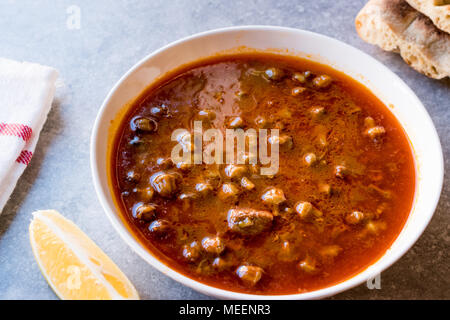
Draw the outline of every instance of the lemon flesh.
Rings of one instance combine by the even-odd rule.
[[[94,300],[139,299],[137,291],[125,275],[104,252],[73,223],[54,210],[42,210],[33,213],[33,219],[30,224],[29,231],[31,246],[36,260],[46,280],[60,298],[66,300]]]

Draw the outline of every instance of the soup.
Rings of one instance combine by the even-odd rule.
[[[123,217],[135,234],[153,254],[170,267],[195,280],[221,289],[254,294],[290,294],[306,292],[326,287],[345,280],[362,271],[381,257],[397,237],[406,222],[413,203],[415,187],[415,168],[412,150],[404,130],[386,106],[361,84],[328,66],[297,58],[266,54],[242,54],[202,60],[176,70],[148,88],[133,102],[116,132],[110,165],[112,187]],[[257,135],[257,148],[251,149],[251,136],[244,136],[244,152],[233,145],[234,157],[226,157],[230,150],[214,149],[209,155],[224,162],[194,161],[193,148],[206,156],[212,143],[223,137],[226,146],[227,131],[249,133],[251,128]],[[267,145],[267,154],[274,155],[277,170],[269,174],[262,171],[273,163],[261,163],[260,145]],[[199,122],[203,131],[203,143],[207,130],[220,133],[198,147],[194,139]],[[190,156],[181,160],[173,155],[176,147]]]

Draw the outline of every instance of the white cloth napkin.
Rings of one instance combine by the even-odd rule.
[[[39,135],[51,106],[55,90],[55,83],[59,73],[52,68],[31,63],[14,61],[0,58],[0,214],[10,196],[19,178],[30,161],[38,141]]]

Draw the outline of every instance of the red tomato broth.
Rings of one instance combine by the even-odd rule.
[[[195,62],[171,73],[145,90],[129,107],[128,113],[117,130],[110,165],[114,193],[124,219],[137,237],[159,259],[173,269],[193,279],[212,286],[228,290],[256,294],[291,294],[315,290],[339,283],[361,272],[380,258],[392,244],[404,226],[413,203],[415,187],[415,170],[412,149],[404,130],[387,107],[365,87],[348,76],[329,67],[304,59],[268,54],[241,54],[233,56],[216,57]],[[259,115],[282,123],[284,127],[280,132],[293,137],[293,148],[280,154],[280,172],[272,179],[263,177],[254,181],[255,190],[243,192],[236,202],[220,201],[216,188],[209,197],[193,201],[187,210],[175,197],[166,198],[155,195],[148,201],[144,201],[140,193],[132,190],[149,187],[149,177],[162,169],[156,163],[156,159],[169,157],[175,143],[170,140],[171,132],[178,128],[192,129],[192,124],[199,111],[206,108],[214,110],[216,117],[211,122],[213,127],[225,130],[227,117],[238,116],[244,118],[245,128],[257,128],[253,120]],[[261,195],[268,186],[282,189],[287,200],[284,206],[294,209],[293,213],[275,217],[270,229],[253,236],[244,236],[230,231],[227,222],[228,209],[239,207],[270,211],[261,201]],[[153,220],[163,219],[170,223],[171,235],[164,238],[155,238],[148,229],[152,221],[144,221],[133,217],[133,206],[138,202],[150,202],[158,208]],[[165,104],[172,113],[172,118],[158,120],[158,131],[149,134],[133,132],[128,124],[134,116],[151,117],[151,108]],[[200,242],[204,237],[218,235],[227,247],[220,255],[212,255],[200,249],[202,257],[195,261],[186,261],[182,249],[194,241]],[[381,206],[388,207],[372,221],[386,228],[373,233],[368,232],[368,223],[351,225],[345,222],[345,216],[355,210],[372,214]],[[195,185],[212,166],[197,165],[188,172],[183,172],[179,193],[192,191]],[[319,224],[301,220],[294,207],[298,201],[307,201],[323,213],[323,222]],[[263,268],[262,276],[255,285],[249,285],[237,277],[236,268],[243,263]],[[363,134],[365,127],[365,119],[369,116],[386,130],[381,142],[375,142]],[[248,73],[250,69],[260,71],[271,67],[281,68],[289,75],[284,80],[274,82]],[[322,159],[327,164],[307,168],[302,161],[307,152],[325,154]],[[328,88],[316,88],[310,83],[314,77],[323,74],[330,76],[334,81]],[[337,178],[334,172],[336,166],[343,163],[351,168],[352,174],[344,179]],[[317,263],[317,270],[311,273],[302,271],[298,264],[309,257]],[[302,85],[291,79],[291,73],[309,71],[314,75]],[[216,257],[230,260],[230,266],[217,272],[211,265]],[[317,143],[317,125],[327,128],[326,148]],[[318,120],[311,119],[310,111],[315,105],[325,108],[326,116]],[[140,181],[130,183],[125,177],[130,170],[139,170]],[[337,246],[339,253],[334,257],[323,257],[322,249]],[[287,241],[291,244],[292,257],[281,257],[282,245]],[[143,141],[145,148],[137,148],[128,143],[138,134]],[[318,190],[318,184],[328,184],[332,189],[331,195],[325,195]],[[292,87],[306,87],[305,91],[296,96],[291,95]],[[238,100],[235,93],[240,90],[248,95]],[[286,118],[278,119],[280,111],[288,110]],[[389,199],[379,195],[380,190],[389,192]],[[218,168],[223,182],[227,182],[223,175],[223,165]],[[367,189],[373,184],[377,189]]]

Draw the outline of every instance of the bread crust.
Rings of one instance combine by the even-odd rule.
[[[450,35],[435,27],[430,19],[413,8],[405,0],[370,0],[359,13],[355,19],[356,29],[360,37],[364,40],[372,44],[376,44],[385,50],[399,52],[403,59],[416,70],[430,77],[437,79],[441,79],[450,76]]]
[[[450,34],[450,1],[440,0],[441,1],[433,0],[406,0],[408,4],[418,11],[430,18],[436,27]]]

